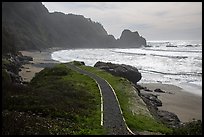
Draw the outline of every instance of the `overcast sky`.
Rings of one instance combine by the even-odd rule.
[[[66,14],[71,13],[81,15],[83,15],[87,18],[91,18],[91,20],[101,23],[108,33],[114,35],[115,38],[119,38],[121,34],[124,29],[129,29],[132,31],[137,31],[147,40],[202,40],[202,2],[42,2],[48,9],[50,13],[55,11],[62,12]]]

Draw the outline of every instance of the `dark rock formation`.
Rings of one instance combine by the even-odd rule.
[[[8,74],[10,77],[12,82],[15,83],[22,83],[22,79],[19,75],[20,68],[23,64],[30,63],[28,62],[33,60],[32,57],[24,56],[19,52],[20,53],[13,55],[15,54],[9,54],[9,53],[3,56],[3,60],[4,60],[2,63],[2,69],[4,69],[7,74],[8,72]]]
[[[146,46],[146,41],[144,37],[143,39],[142,35],[141,37],[137,31],[133,32],[130,32],[132,31],[126,29],[126,30],[123,31],[121,35],[120,39],[118,39],[118,45],[120,45],[122,47],[133,47],[133,48],[137,47]]]
[[[193,45],[187,45],[184,47],[193,47]]]
[[[162,121],[163,122],[168,125],[172,127],[179,127],[180,125],[180,121],[178,117],[174,113],[162,110],[158,110],[158,112],[157,113],[159,117]]]
[[[161,110],[158,109],[159,106],[162,106],[162,102],[157,98],[157,95],[152,94],[148,92],[145,91],[148,90],[146,87],[144,87],[136,85],[136,88],[137,86],[139,90],[140,89],[139,95],[143,100],[146,104],[152,115],[158,120],[167,125],[171,127],[179,127],[181,123],[179,119],[176,114],[167,111]],[[155,90],[161,92],[162,90],[160,89]],[[164,93],[166,93],[165,91]]]
[[[166,92],[160,89],[155,89],[154,92],[164,93]]]
[[[8,73],[10,77],[12,82],[15,83],[21,83],[22,82],[22,78],[17,74],[14,73],[10,71],[6,72]]]
[[[112,74],[112,75],[119,76],[123,77],[127,79],[135,84],[142,78],[141,74],[138,70],[138,69],[129,65],[119,64],[108,63],[102,62],[98,61],[100,62],[98,62],[93,66],[98,68],[101,69],[102,69]]]
[[[178,47],[175,45],[166,45],[166,47]]]
[[[143,89],[148,92],[154,92],[152,90],[148,89]]]
[[[33,58],[28,56],[20,56],[18,57],[19,61],[26,62],[33,61]]]
[[[86,64],[82,61],[78,63],[82,64],[80,65],[84,65]]]
[[[143,99],[145,103],[157,110],[158,108],[156,107],[162,106],[162,102],[160,101],[156,95],[149,93],[147,93],[140,91],[140,95]]]

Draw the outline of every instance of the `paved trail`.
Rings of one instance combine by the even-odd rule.
[[[87,75],[93,79],[96,80],[99,85],[100,86],[103,98],[103,125],[107,130],[108,128],[108,134],[111,135],[133,135],[128,130],[123,119],[122,115],[120,111],[119,105],[115,96],[113,92],[114,92],[107,82],[103,79],[96,75],[87,71],[81,69],[73,65],[69,64],[67,64],[68,67],[83,74]]]

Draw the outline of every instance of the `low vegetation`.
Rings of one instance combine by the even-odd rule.
[[[3,124],[2,125],[2,134],[7,135],[11,134],[14,135],[31,135],[35,134],[42,135],[55,135],[62,134],[60,135],[71,134],[69,135],[76,134],[104,134],[105,131],[100,124],[100,94],[96,82],[87,76],[78,73],[68,68],[64,64],[60,64],[52,68],[46,68],[37,74],[27,86],[13,85],[8,86],[9,79],[4,70],[2,71],[3,75],[2,78],[6,79],[3,89],[2,106],[3,106],[2,115]]]
[[[173,129],[173,133],[171,134],[176,135],[202,135],[202,121],[200,120],[193,120],[195,121],[191,121],[186,123],[180,127],[178,128]]]
[[[94,73],[108,81],[114,89],[118,98],[121,108],[123,112],[124,117],[129,128],[133,131],[140,131],[159,132],[165,134],[169,134],[173,131],[171,129],[167,127],[163,124],[157,121],[152,117],[148,113],[144,107],[146,107],[147,106],[142,106],[142,104],[134,104],[143,107],[138,113],[133,113],[131,107],[131,99],[133,95],[130,91],[133,91],[131,83],[127,80],[123,78],[114,76],[102,70],[96,68],[80,65],[78,64],[79,67],[90,72]]]
[[[11,79],[5,68],[2,68],[2,135],[60,135],[87,135],[106,134],[105,129],[100,124],[100,95],[98,87],[94,80],[85,75],[80,74],[70,69],[64,64],[59,64],[52,68],[46,68],[37,74],[28,85],[21,85],[12,83]],[[120,104],[124,117],[129,128],[133,131],[141,132],[146,131],[157,133],[179,135],[202,135],[202,121],[195,121],[187,123],[181,127],[172,129],[157,121],[152,117],[146,106],[140,100],[141,98],[136,94],[131,82],[123,78],[114,76],[102,70],[95,68],[82,65],[82,63],[75,61],[71,63],[83,69],[93,73],[108,81],[114,89]],[[2,64],[8,64],[5,59]]]

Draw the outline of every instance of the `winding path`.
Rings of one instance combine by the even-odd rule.
[[[112,88],[108,82],[107,84],[107,81],[94,74],[87,71],[81,69],[73,65],[69,64],[67,64],[67,67],[80,73],[83,74],[87,75],[96,81],[100,88],[103,99],[103,106],[102,125],[107,129],[108,133],[108,135],[130,135],[135,134],[131,132],[127,126],[122,115],[122,113],[120,107],[118,103],[117,98],[114,94],[114,92]]]

